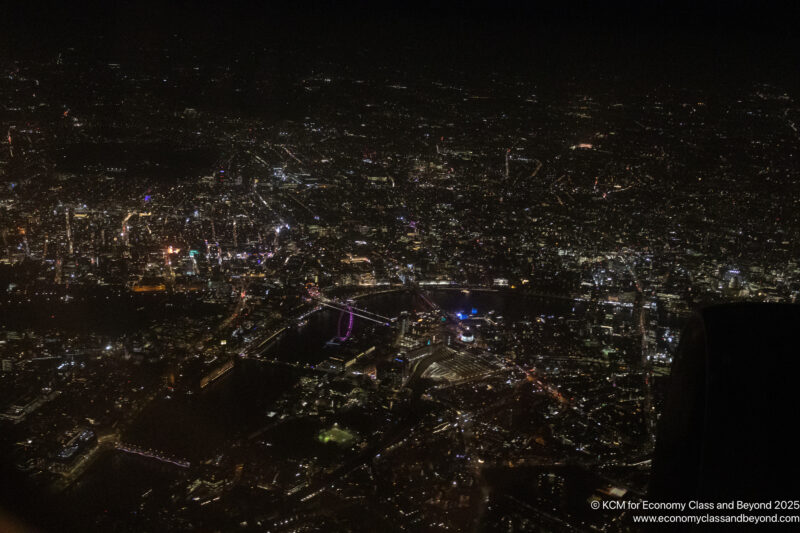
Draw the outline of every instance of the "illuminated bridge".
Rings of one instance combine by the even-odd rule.
[[[324,296],[316,289],[309,292],[310,298],[321,306],[335,309],[340,311],[336,340],[343,342],[350,338],[353,329],[354,321],[354,317],[358,316],[360,318],[386,326],[391,326],[396,319],[387,317],[367,310],[355,307],[352,299],[345,302],[334,300]]]
[[[157,451],[123,443],[117,443],[116,449],[127,453],[157,460],[166,463],[175,465],[184,468],[188,468],[191,466],[190,462],[174,458],[165,454],[165,453]]]

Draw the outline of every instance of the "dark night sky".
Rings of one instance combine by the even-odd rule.
[[[53,53],[71,45],[87,56],[101,60],[120,60],[168,48],[176,61],[183,54],[221,63],[257,50],[290,51],[327,57],[333,61],[350,62],[446,65],[464,69],[511,71],[521,69],[580,72],[609,71],[637,77],[663,76],[698,76],[710,78],[758,74],[783,77],[784,84],[797,82],[798,39],[794,35],[800,7],[787,3],[723,0],[712,2],[683,1],[571,2],[443,2],[388,4],[380,2],[221,2],[215,3],[178,1],[164,2],[119,2],[85,3],[15,2],[5,8],[3,28],[0,37],[0,56],[13,59]]]

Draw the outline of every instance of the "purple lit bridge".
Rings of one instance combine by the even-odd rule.
[[[340,314],[337,331],[337,338],[341,343],[350,338],[353,329],[354,317],[358,317],[386,326],[391,326],[395,319],[390,318],[353,306],[351,300],[344,303],[322,297],[316,300],[320,305],[339,310]]]

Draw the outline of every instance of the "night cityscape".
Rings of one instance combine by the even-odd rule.
[[[708,305],[743,302],[795,304],[800,292],[800,106],[796,43],[778,14],[753,24],[745,5],[720,18],[721,6],[659,15],[660,2],[617,20],[623,8],[490,7],[454,6],[368,12],[366,5],[279,8],[197,8],[181,2],[159,13],[127,2],[78,16],[68,6],[16,8],[0,47],[0,437],[4,492],[17,493],[17,504],[0,500],[0,531],[487,531],[639,531],[630,511],[648,495],[653,454],[674,359],[690,316]]]

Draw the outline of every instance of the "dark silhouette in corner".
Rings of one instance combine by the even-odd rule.
[[[687,324],[673,367],[665,405],[659,424],[651,478],[649,498],[654,501],[691,501],[716,502],[738,500],[749,502],[800,499],[800,462],[797,458],[798,441],[795,430],[800,409],[800,305],[743,303],[708,307],[698,312]]]

